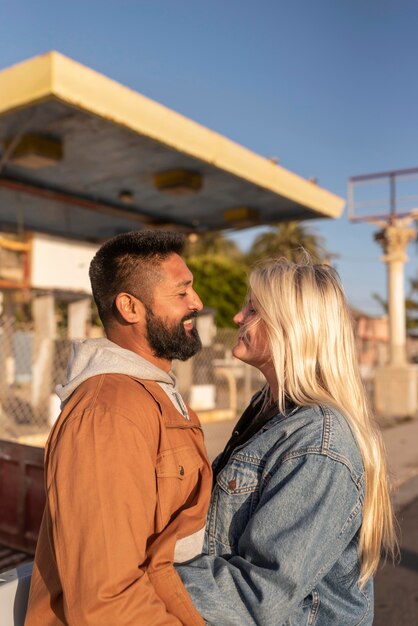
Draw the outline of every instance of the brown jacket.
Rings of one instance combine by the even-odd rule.
[[[202,431],[197,416],[190,411],[190,422],[180,414],[156,382],[138,380],[122,374],[101,374],[86,380],[73,392],[51,433],[45,451],[45,483],[47,502],[39,536],[25,626],[127,626],[200,625],[204,622],[195,609],[173,566],[175,542],[204,528],[211,487],[211,472],[205,450]]]

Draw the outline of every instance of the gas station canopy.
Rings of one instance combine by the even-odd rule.
[[[120,232],[135,229],[162,227],[192,232],[241,228],[289,220],[340,216],[344,205],[343,199],[220,135],[82,65],[56,52],[51,52],[0,71],[0,230],[12,232],[35,231],[77,239],[98,242]]]

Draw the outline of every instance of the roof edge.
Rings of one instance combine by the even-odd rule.
[[[0,91],[6,95],[0,104],[0,114],[8,110],[50,97],[55,97],[69,104],[139,133],[168,146],[276,193],[310,209],[321,217],[340,217],[345,204],[344,199],[257,154],[227,138],[115,81],[55,51],[51,51],[0,71]]]
[[[59,54],[53,51],[48,52],[16,64],[0,71],[0,91],[2,95],[0,102],[0,115],[10,110],[21,108],[31,102],[35,102],[50,97],[53,85],[53,63],[54,55]]]

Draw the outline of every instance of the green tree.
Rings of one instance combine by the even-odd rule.
[[[417,298],[418,292],[418,280],[414,279],[410,279],[410,287],[409,294],[405,300],[406,320],[406,328],[410,330],[414,330],[418,328],[418,302]]]
[[[218,254],[207,253],[196,256],[187,257],[187,263],[194,275],[194,286],[205,306],[216,309],[216,323],[218,327],[235,327],[232,318],[242,307],[247,291],[247,273],[245,264],[235,259]]]
[[[387,300],[386,300],[379,294],[375,292],[372,294],[373,299],[381,306],[385,314],[388,314],[388,305]]]
[[[299,261],[303,249],[310,255],[315,262],[322,262],[330,256],[325,247],[323,238],[311,230],[304,223],[293,221],[280,223],[272,229],[257,236],[247,256],[248,264],[252,264],[262,259],[270,257],[285,257],[292,261]]]
[[[418,302],[417,298],[418,288],[418,280],[411,279],[410,282],[409,295],[405,299],[405,314],[406,330],[414,330],[418,329]],[[388,301],[377,293],[373,293],[372,296],[381,306],[384,312],[388,315]]]

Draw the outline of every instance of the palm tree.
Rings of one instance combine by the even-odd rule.
[[[295,262],[299,260],[305,251],[311,256],[314,262],[323,262],[329,259],[330,255],[325,248],[323,237],[310,230],[304,223],[293,221],[280,223],[271,230],[257,236],[252,245],[247,257],[250,265],[264,258],[271,257],[275,258],[280,257],[285,257],[290,260]]]
[[[243,252],[236,243],[221,232],[207,232],[198,234],[192,233],[188,238],[185,257],[187,264],[194,276],[194,287],[206,306],[216,309],[216,323],[218,327],[235,327],[232,320],[233,316],[241,307],[247,291],[246,269],[245,256]]]

